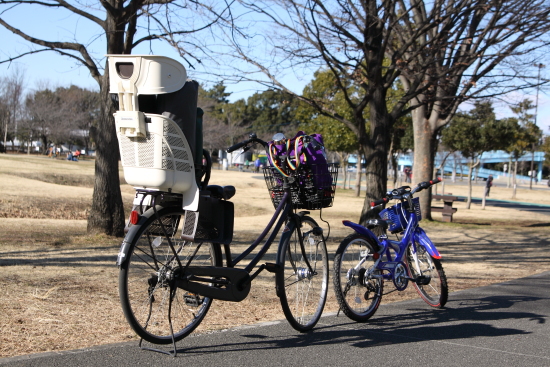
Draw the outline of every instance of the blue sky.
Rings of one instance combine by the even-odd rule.
[[[96,59],[102,59],[105,52],[103,37],[99,32],[99,28],[91,22],[59,10],[28,11],[29,8],[19,7],[5,14],[0,14],[2,18],[12,25],[33,36],[51,41],[76,39],[80,42],[85,42],[88,48]],[[98,89],[97,84],[90,75],[88,70],[75,61],[68,57],[59,55],[54,52],[43,52],[18,59],[11,64],[0,64],[0,75],[4,76],[12,71],[16,66],[25,71],[26,87],[30,90],[42,83],[48,82],[51,87],[74,85],[91,89]],[[0,60],[28,51],[32,46],[26,41],[0,26]],[[550,135],[550,97],[541,92],[539,96],[539,102],[537,123],[543,130],[544,134]],[[176,53],[167,45],[157,42],[150,44],[144,44],[132,53],[137,54],[147,54],[151,52],[181,60]],[[262,87],[249,83],[241,83],[234,85],[228,85],[228,91],[232,92],[231,100],[247,97]],[[512,115],[510,109],[504,104],[495,104],[495,109],[499,118]],[[193,70],[188,69],[189,76],[198,80],[205,84],[215,80],[205,80],[204,74],[193,76]],[[294,91],[300,92],[308,80],[294,81]],[[526,97],[535,101],[535,90],[529,95],[515,95],[510,98],[517,100]],[[100,64],[105,64],[103,59]],[[548,69],[550,73],[550,61]]]

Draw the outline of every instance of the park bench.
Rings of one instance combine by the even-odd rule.
[[[435,200],[442,200],[444,205],[441,207],[431,207],[432,212],[442,212],[443,221],[448,222],[452,222],[452,215],[458,210],[455,208],[453,208],[453,202],[459,200],[457,196],[452,196],[450,193],[445,195],[434,195],[431,197]]]

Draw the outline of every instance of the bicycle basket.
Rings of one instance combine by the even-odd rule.
[[[406,228],[407,224],[407,217],[406,219],[403,212],[406,211],[402,206],[402,202],[395,205],[385,209],[380,212],[380,217],[391,222],[388,229],[392,233],[402,232]],[[422,220],[419,199],[420,198],[413,198],[413,203],[415,212],[417,216],[418,221]]]
[[[316,210],[332,206],[335,192],[339,166],[335,163],[329,163],[331,164],[302,166],[299,170],[293,172],[291,176],[294,180],[290,185],[290,190],[293,208],[297,209]],[[283,178],[280,172],[274,167],[264,167],[264,176],[269,193],[273,204],[276,209],[284,195],[283,182]]]

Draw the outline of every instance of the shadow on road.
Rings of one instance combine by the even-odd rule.
[[[517,297],[490,296],[481,299],[473,298],[462,299],[450,302],[450,307],[441,310],[427,309],[423,305],[409,303],[399,309],[392,307],[392,315],[378,317],[375,315],[368,323],[360,324],[347,321],[346,316],[322,318],[321,323],[331,322],[335,324],[318,326],[315,331],[290,337],[274,338],[260,333],[246,334],[244,329],[240,336],[246,338],[246,342],[229,342],[216,345],[184,348],[179,349],[178,353],[192,354],[211,353],[225,353],[233,351],[250,351],[258,349],[275,349],[297,348],[315,345],[333,345],[343,343],[359,348],[369,348],[385,345],[397,345],[403,343],[413,343],[426,340],[436,340],[440,341],[484,337],[494,337],[531,334],[527,331],[511,327],[499,328],[490,324],[496,320],[519,319],[529,323],[545,323],[546,315],[528,312],[511,312],[504,310],[518,303],[534,302],[544,299],[539,297],[515,296]],[[452,325],[442,326],[454,322]],[[261,332],[261,328],[255,330]]]

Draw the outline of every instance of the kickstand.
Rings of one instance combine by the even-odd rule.
[[[141,338],[139,342],[139,348],[142,350],[144,350],[156,352],[169,355],[175,358],[177,355],[177,351],[175,342],[172,335],[173,348],[173,352],[171,351],[166,351],[154,348],[146,347],[142,345],[143,339]]]
[[[177,288],[176,288],[172,286],[171,289],[171,293],[169,302],[168,317],[168,318],[171,334],[173,348],[173,352],[168,351],[164,351],[159,349],[147,347],[142,346],[143,338],[141,338],[139,343],[139,347],[141,350],[145,350],[167,354],[175,358],[177,355],[176,343],[175,341],[172,323],[171,321],[171,317],[172,299],[174,298],[175,294]],[[148,324],[149,320],[147,320]]]

